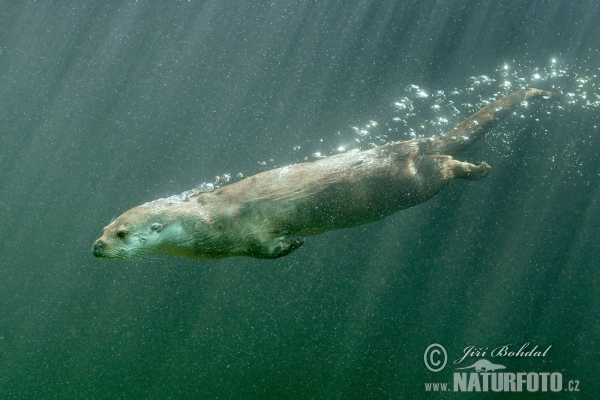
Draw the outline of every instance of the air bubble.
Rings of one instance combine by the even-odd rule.
[[[407,85],[399,100],[393,102],[388,109],[388,114],[378,115],[373,119],[358,123],[349,130],[326,134],[322,140],[316,140],[321,144],[318,148],[329,149],[330,154],[345,151],[350,147],[372,147],[392,141],[422,138],[425,142],[429,136],[443,133],[483,107],[492,104],[506,94],[516,90],[539,86],[542,82],[548,86],[547,90],[564,93],[564,101],[560,103],[539,101],[541,111],[534,107],[525,102],[521,106],[521,111],[513,112],[512,118],[531,118],[535,120],[538,116],[576,108],[600,110],[600,94],[597,71],[583,72],[579,69],[568,67],[559,68],[554,58],[545,67],[529,68],[523,64],[509,65],[501,65],[490,74],[470,77],[468,83],[458,88],[432,91],[429,96],[426,91],[416,84]],[[307,161],[325,157],[319,152],[312,154],[307,150],[308,143],[315,144],[310,141],[293,146],[294,155],[281,161],[287,162],[291,159]],[[464,135],[448,136],[446,140],[470,140],[470,136],[479,128],[473,120]],[[506,113],[506,107],[493,107],[493,113]],[[274,166],[274,163],[262,161],[260,165]],[[545,124],[548,118],[538,118],[541,124]],[[374,135],[383,131],[390,136]],[[220,183],[225,183],[225,178],[221,174]],[[521,114],[526,106],[528,115]],[[431,103],[428,98],[435,100]]]
[[[394,103],[395,108],[399,110],[404,110],[413,111],[414,109],[413,102],[409,99],[405,97]]]
[[[205,183],[207,182],[200,184],[199,190],[203,192],[210,192],[214,190],[215,186],[211,183]]]

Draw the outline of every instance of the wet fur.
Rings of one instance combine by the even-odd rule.
[[[105,258],[127,258],[156,253],[199,258],[219,258],[233,256],[248,256],[260,258],[276,258],[287,255],[302,245],[303,239],[290,239],[365,224],[426,201],[455,179],[479,179],[489,174],[490,166],[483,162],[476,164],[458,161],[453,158],[472,145],[523,101],[539,97],[558,98],[556,94],[536,89],[526,89],[508,95],[479,111],[442,136],[391,143],[362,152],[350,152],[307,163],[293,165],[264,172],[207,193],[161,199],[133,208],[120,216],[104,229],[103,235],[93,245],[94,256]]]

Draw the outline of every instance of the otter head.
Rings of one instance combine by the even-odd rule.
[[[100,258],[119,259],[135,257],[158,253],[168,253],[168,247],[176,242],[181,242],[181,226],[153,202],[128,210],[104,228],[102,236],[94,242],[92,249],[93,255]]]

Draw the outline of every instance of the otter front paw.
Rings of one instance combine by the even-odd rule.
[[[303,245],[304,241],[304,239],[294,239],[288,242],[281,242],[281,243],[278,250],[279,250],[274,256],[273,258],[279,258],[287,255],[291,253]]]

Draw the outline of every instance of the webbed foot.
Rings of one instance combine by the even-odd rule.
[[[444,158],[444,156],[438,156],[438,158],[444,160],[444,174],[446,178],[455,179],[477,180],[483,178],[490,172],[491,168],[487,163],[483,162],[471,163],[459,161],[451,158]]]

